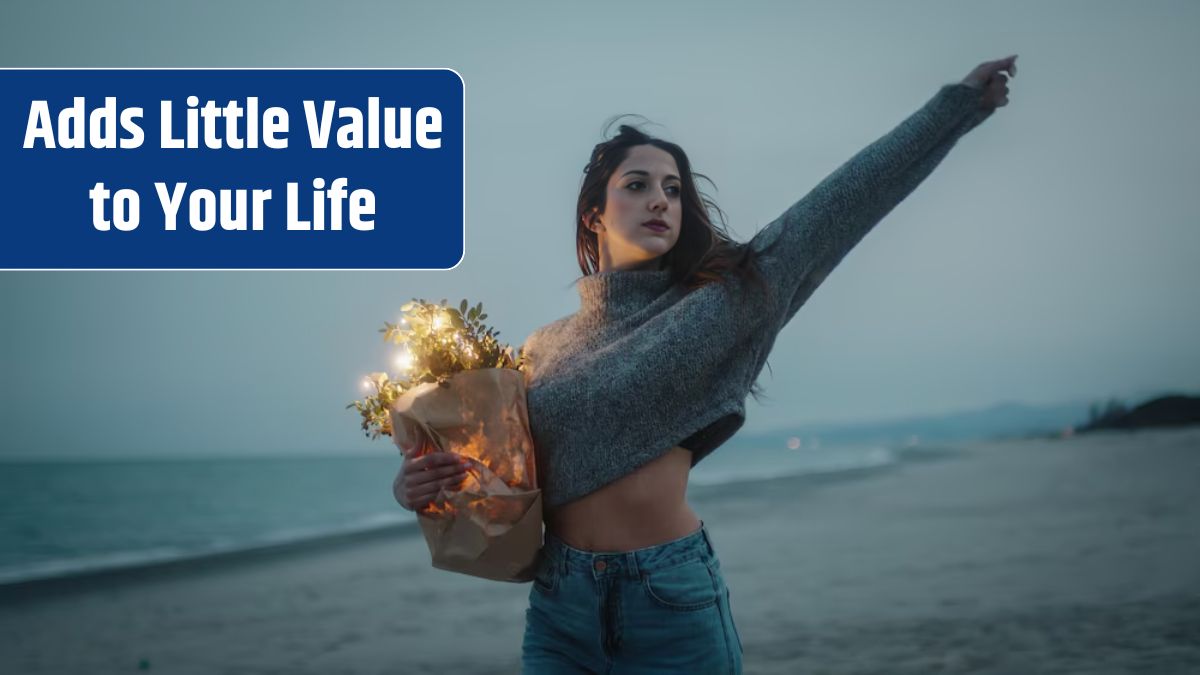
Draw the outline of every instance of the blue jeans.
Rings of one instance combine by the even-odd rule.
[[[742,645],[730,611],[730,596],[704,522],[691,535],[659,545],[628,552],[590,552],[572,548],[547,531],[530,593],[522,649],[522,672],[526,675],[549,673],[685,673],[698,675],[742,672]]]

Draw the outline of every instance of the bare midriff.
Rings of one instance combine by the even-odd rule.
[[[700,528],[700,521],[686,501],[686,491],[692,456],[690,450],[676,446],[660,457],[644,465],[633,472],[587,495],[552,510],[547,509],[544,514],[547,529],[571,547],[590,552],[623,552],[654,546],[687,536]]]

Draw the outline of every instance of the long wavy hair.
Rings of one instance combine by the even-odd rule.
[[[766,295],[772,293],[757,267],[755,253],[747,244],[734,241],[728,234],[725,214],[712,199],[697,187],[697,178],[716,188],[714,182],[703,174],[694,172],[687,155],[679,145],[650,135],[631,125],[621,124],[616,135],[595,145],[585,170],[577,203],[576,226],[577,257],[582,274],[588,276],[599,271],[599,246],[597,233],[588,227],[592,214],[605,212],[608,182],[634,146],[649,145],[669,153],[674,159],[680,174],[682,215],[680,237],[669,252],[663,255],[662,266],[669,270],[671,282],[692,291],[712,283],[719,283],[728,290],[727,283],[732,277],[753,285]],[[758,401],[761,391],[756,382],[749,393]],[[619,117],[607,124],[609,130]]]

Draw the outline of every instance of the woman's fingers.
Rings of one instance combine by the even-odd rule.
[[[997,72],[988,83],[987,92],[986,96],[988,104],[999,107],[1009,104],[1007,98],[1009,91],[1007,85],[1007,77],[1001,72]]]
[[[436,490],[432,491],[425,490],[423,491],[410,493],[407,497],[409,504],[413,510],[420,510],[425,508],[431,503],[438,493]]]
[[[442,481],[448,478],[465,476],[466,472],[464,468],[456,466],[444,466],[438,468],[415,472],[407,475],[407,483],[409,487],[418,487],[426,484]]]
[[[461,484],[463,478],[452,478],[425,484],[419,487],[411,488],[405,493],[409,505],[414,509],[421,509],[428,505],[439,493],[443,489],[451,489]]]
[[[1015,61],[1017,57],[1015,55],[986,63],[981,66],[988,74],[992,74],[1000,72],[1007,72],[1009,76],[1015,76],[1016,70]]]
[[[466,460],[454,453],[437,451],[417,457],[406,456],[402,466],[403,483],[396,492],[404,498],[397,501],[414,511],[423,509],[433,500],[442,489],[453,489],[463,484],[467,475]]]
[[[420,510],[426,507],[442,489],[452,489],[461,485],[466,477],[467,472],[456,455],[452,453],[434,453],[412,461],[413,470],[405,474],[405,497],[412,510]]]
[[[431,483],[427,483],[417,487],[410,487],[405,490],[404,494],[407,501],[410,506],[415,509],[421,508],[425,506],[431,501],[444,489],[449,490],[456,486],[452,484],[444,484],[441,482],[435,482]]]
[[[1002,59],[982,63],[977,66],[962,82],[981,91],[980,106],[987,108],[1003,107],[1008,104],[1008,91],[1007,81],[1015,75],[1016,69],[1015,61],[1017,56],[1013,55]]]
[[[457,454],[448,452],[433,452],[410,460],[406,460],[406,470],[417,471],[423,471],[429,469],[434,469],[446,466],[457,466],[464,462]]]
[[[1006,72],[1009,77],[1015,76],[1016,70],[1015,61],[1018,55],[1013,55],[1006,58],[982,63],[974,69],[962,82],[976,88],[983,89],[987,87],[999,73]]]

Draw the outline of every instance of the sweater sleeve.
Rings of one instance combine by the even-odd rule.
[[[981,90],[962,84],[944,85],[933,98],[899,125],[849,159],[791,207],[755,235],[749,244],[760,257],[760,269],[775,295],[773,307],[776,331],[781,330],[836,266],[861,239],[932,172],[958,140],[995,111],[980,105]]]

